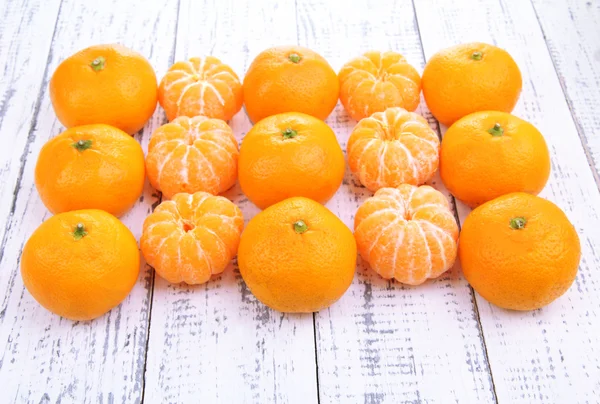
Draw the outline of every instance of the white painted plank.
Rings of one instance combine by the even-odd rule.
[[[596,1],[568,0],[532,0],[562,87],[564,91],[582,142],[588,152],[588,158],[594,166],[596,183],[600,188],[600,139],[597,134],[600,127],[600,115],[597,110],[600,102],[600,2]]]
[[[3,143],[0,153],[0,260],[6,241],[6,224],[14,212],[14,197],[15,189],[20,179],[23,161],[37,108],[39,108],[38,95],[43,84],[46,62],[49,57],[50,45],[61,0],[44,1],[40,0],[28,0],[23,2],[7,1],[0,3],[0,66],[2,70],[0,76],[0,137]],[[0,317],[2,317],[2,308],[0,308]]]
[[[451,402],[492,403],[495,399],[472,293],[457,267],[438,279],[417,287],[403,286],[397,282],[384,280],[359,260],[357,274],[349,290],[338,303],[316,315],[320,402],[350,403]],[[368,50],[392,50],[401,52],[421,73],[424,65],[418,30],[410,1],[340,1],[298,0],[299,42],[321,53],[337,71],[346,61]],[[356,209],[371,193],[356,182],[347,170],[343,185],[328,206],[352,229]],[[355,124],[339,105],[327,121],[333,127],[344,150],[349,134]],[[437,125],[423,105],[418,110],[428,118],[437,131]],[[432,183],[448,196],[437,176]]]
[[[137,402],[141,400],[144,382],[143,378],[152,280],[151,273],[143,263],[138,283],[124,303],[103,317],[90,322],[72,322],[51,314],[40,307],[24,289],[19,271],[20,252],[27,238],[49,214],[41,203],[34,186],[33,174],[38,152],[46,141],[63,130],[53,112],[47,90],[47,82],[59,62],[76,51],[93,44],[119,42],[140,52],[148,57],[160,76],[167,70],[172,53],[176,18],[177,0],[145,3],[144,8],[129,1],[109,0],[84,4],[75,0],[63,0],[52,44],[48,69],[41,92],[39,107],[30,136],[22,178],[19,185],[14,214],[9,219],[6,243],[0,266],[0,293],[3,297],[0,318],[0,380],[3,402],[109,402]],[[140,237],[142,222],[156,198],[151,195],[151,189],[148,185],[140,201],[123,219],[136,236]],[[164,120],[162,113],[157,113],[143,132],[142,142],[145,147],[151,130]],[[28,97],[38,97],[25,76],[15,92],[31,92]],[[35,60],[34,69],[45,70],[45,60]],[[43,17],[56,18],[40,8],[37,12]],[[16,169],[13,162],[10,170]]]
[[[284,315],[269,309],[256,300],[244,284],[234,263],[221,275],[200,286],[170,285],[156,276],[152,309],[146,380],[145,403],[178,402],[233,403],[309,403],[317,401],[313,318],[309,315]],[[248,2],[209,0],[205,1],[181,0],[176,48],[176,61],[195,56],[214,55],[231,66],[241,78],[252,60],[259,52],[270,46],[296,42],[296,15],[294,2]],[[246,222],[258,212],[257,208],[243,196],[237,185],[225,194],[242,208]],[[252,125],[242,109],[230,123],[239,142]]]
[[[462,42],[479,41],[494,43],[510,52],[521,69],[524,81],[523,93],[514,113],[536,125],[544,135],[551,151],[552,171],[550,180],[542,195],[561,207],[574,224],[580,236],[582,247],[580,271],[574,284],[565,296],[544,309],[525,313],[507,311],[494,307],[477,295],[477,299],[494,382],[499,402],[527,402],[570,403],[597,402],[600,385],[600,285],[597,279],[600,258],[594,248],[600,245],[600,219],[598,215],[600,196],[543,37],[532,6],[529,2],[514,0],[472,2],[467,0],[445,2],[443,6],[435,0],[415,1],[422,41],[426,56],[430,57],[439,49]],[[459,211],[462,220],[469,211],[461,205]],[[573,46],[592,38],[577,38]]]

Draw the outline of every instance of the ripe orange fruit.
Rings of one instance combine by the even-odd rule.
[[[452,267],[456,257],[459,230],[454,216],[444,195],[430,186],[415,186],[404,184],[396,188],[382,188],[360,206],[356,214],[354,225],[356,241],[360,255],[376,272],[386,279],[394,278],[400,282],[411,285],[419,285],[427,280],[438,277]]]
[[[269,117],[257,123],[245,136],[240,147],[239,168],[239,181],[243,192],[252,202],[262,209],[293,196],[305,196],[323,204],[334,195],[342,182],[345,166],[343,153],[331,128],[321,120],[302,113],[285,113]]]
[[[104,314],[119,304],[129,294],[139,275],[140,256],[135,238],[128,228],[112,215],[100,210],[91,209],[63,213],[53,216],[41,224],[30,237],[23,250],[21,261],[21,272],[25,286],[38,303],[50,311],[68,319],[80,321],[93,319]]]
[[[281,46],[268,49],[259,54],[250,65],[243,82],[243,95],[246,111],[251,120],[255,123],[268,116],[286,112],[300,112],[325,120],[334,108],[337,102],[339,93],[339,85],[336,73],[322,56],[309,49],[297,46]]]
[[[208,281],[213,274],[221,273],[236,254],[244,223],[242,213],[238,207],[226,198],[218,196],[213,196],[205,192],[197,192],[193,194],[180,193],[174,196],[172,200],[163,202],[144,221],[143,232],[140,242],[142,252],[148,264],[152,266],[160,276],[172,283],[202,284]]]
[[[551,303],[566,292],[575,279],[580,258],[580,242],[575,229],[561,209],[549,201],[526,193],[512,193],[500,197],[486,203],[473,210],[465,220],[460,237],[459,255],[465,277],[471,285],[483,298],[502,308],[516,310],[535,310]]]
[[[193,117],[198,115],[225,120],[229,120],[241,109],[243,101],[243,95],[241,83],[235,72],[227,65],[223,63],[216,57],[210,56],[204,58],[193,57],[187,61],[181,61],[173,64],[161,81],[158,91],[158,99],[166,114],[169,121],[181,116]]]
[[[251,219],[241,237],[238,254],[238,262],[241,275],[251,291],[261,302],[275,310],[283,312],[313,312],[327,308],[341,297],[351,284],[354,275],[356,262],[356,243],[351,232],[342,221],[321,204],[303,197],[293,197],[285,200],[269,207]]]
[[[391,107],[401,107],[412,112],[417,108],[420,101],[420,77],[417,71],[401,54],[389,51],[387,52],[369,51],[345,64],[340,71],[339,75],[340,89],[340,99],[349,115],[357,121],[367,117],[376,112],[382,112]]]
[[[50,81],[50,96],[54,110],[60,122],[68,128],[75,126],[89,124],[106,124],[114,126],[130,134],[138,132],[154,113],[157,101],[157,82],[155,73],[149,62],[140,54],[118,44],[92,46],[81,51],[64,60],[57,68]]]
[[[424,97],[429,109],[438,121],[448,126],[464,116],[474,112],[492,110],[496,111],[511,112],[518,100],[522,86],[522,78],[519,68],[508,52],[495,46],[483,43],[467,43],[444,49],[435,54],[426,64],[422,78],[422,85]]]
[[[152,136],[149,144],[146,165],[149,180],[153,187],[161,191],[166,198],[170,198],[174,195],[181,192],[194,193],[200,191],[208,192],[215,195],[223,192],[233,186],[237,177],[238,145],[231,129],[224,121],[217,119],[211,119],[201,116],[197,116],[193,118],[180,117],[156,129]]]
[[[57,213],[80,209],[101,209],[117,216],[123,215],[137,200],[143,191],[145,175],[143,150],[137,141],[123,131],[108,125],[94,124],[70,128],[47,142],[40,151],[35,170],[35,184],[45,206],[53,213]]]
[[[452,125],[443,137],[440,156],[440,174],[445,185],[452,194],[469,206],[474,207],[502,195],[513,192],[525,192],[537,195],[544,187],[550,175],[550,155],[543,136],[533,125],[509,113],[484,111],[467,115]]]
[[[356,125],[351,134],[347,146],[347,152],[350,169],[358,178],[363,185],[373,192],[384,187],[395,187],[405,183],[419,185],[429,180],[437,170],[439,157],[439,140],[436,132],[432,130],[426,120],[419,115],[400,108],[389,108],[384,112],[378,112],[367,118],[363,119]]]

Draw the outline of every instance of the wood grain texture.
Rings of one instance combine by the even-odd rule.
[[[7,1],[0,3],[0,65],[2,69],[0,76],[0,137],[3,143],[0,153],[0,219],[0,261],[7,241],[9,218],[13,216],[16,207],[15,202],[22,171],[28,151],[29,138],[33,130],[34,119],[40,106],[39,94],[44,80],[45,66],[49,57],[50,47],[61,0],[44,1],[38,0],[28,0],[23,2]],[[2,308],[0,308],[0,319],[2,316]]]
[[[285,315],[271,310],[257,301],[245,285],[234,262],[222,274],[199,286],[171,285],[157,276],[155,283],[146,374],[146,390],[144,399],[145,403],[190,402],[221,403],[317,403],[316,371],[312,315]],[[253,58],[261,51],[270,46],[296,42],[296,10],[293,2],[246,2],[211,0],[205,1],[181,0],[176,45],[176,61],[195,56],[214,55],[229,65],[242,77]],[[237,185],[225,194],[242,209],[246,222],[258,212],[257,208],[247,200]],[[239,142],[252,125],[242,109],[230,123]]]
[[[180,0],[133,2],[114,0],[84,3],[73,0],[0,1],[0,139],[0,340],[0,402],[101,402],[313,403],[502,402],[597,403],[600,386],[600,286],[598,280],[600,233],[598,178],[600,144],[597,140],[599,96],[599,8],[596,1],[558,0],[521,0],[452,1],[414,0],[415,17],[411,1],[339,0],[256,1]],[[23,287],[19,271],[20,252],[27,238],[48,215],[33,186],[33,172],[40,147],[50,138],[63,130],[52,111],[47,90],[48,80],[60,61],[81,48],[98,43],[120,42],[147,55],[160,78],[174,60],[213,54],[232,66],[241,78],[254,56],[269,46],[295,43],[316,49],[338,70],[345,61],[369,49],[401,51],[421,73],[425,59],[443,47],[470,40],[489,41],[509,50],[523,71],[524,89],[515,113],[535,124],[545,135],[552,153],[552,177],[543,195],[563,208],[575,225],[581,237],[583,255],[577,281],[566,295],[545,309],[529,313],[508,312],[490,305],[468,287],[457,264],[446,276],[414,288],[383,280],[359,261],[356,277],[347,294],[329,309],[314,315],[284,315],[270,310],[257,301],[240,278],[235,261],[222,275],[201,286],[168,285],[143,263],[139,281],[125,302],[107,315],[91,322],[70,322],[44,311]],[[341,188],[328,206],[351,228],[356,208],[370,194],[347,173]],[[160,198],[147,184],[141,200],[123,219],[139,239],[143,220]],[[335,129],[343,149],[354,123],[339,104],[327,121]],[[247,221],[259,211],[235,187],[225,195],[240,205]],[[160,107],[137,138],[146,149],[151,131],[166,121]],[[242,110],[230,123],[239,141],[252,126]],[[438,127],[422,102],[419,110],[437,131]],[[469,209],[458,203],[458,215],[463,221]],[[436,176],[432,184],[452,199]],[[588,160],[596,166],[596,175],[588,168]]]
[[[39,98],[38,107],[34,112],[32,127],[24,150],[22,177],[18,185],[14,213],[8,218],[6,244],[2,246],[3,255],[0,264],[0,294],[3,298],[0,313],[0,382],[2,389],[2,402],[69,402],[84,403],[141,402],[151,288],[151,273],[143,262],[139,279],[131,294],[122,304],[103,317],[90,322],[72,322],[51,314],[38,305],[24,288],[19,271],[20,252],[27,238],[49,214],[38,197],[33,181],[33,174],[38,152],[46,141],[63,130],[53,112],[47,90],[48,81],[57,64],[76,51],[93,44],[119,42],[146,55],[160,75],[166,71],[173,48],[176,17],[177,1],[147,3],[144,7],[117,0],[83,4],[77,1],[63,0],[58,17],[46,14],[46,8],[38,7],[33,18],[52,18],[56,25],[55,32],[37,33],[52,39],[51,50],[41,92],[36,91],[28,81],[30,76],[23,77],[23,85],[15,89],[34,99]],[[121,220],[139,237],[143,220],[155,199],[148,185],[139,203]],[[150,130],[164,120],[162,113],[157,113],[141,134],[136,136],[146,146]],[[32,68],[44,71],[46,63],[45,57]],[[41,78],[30,77],[38,81],[37,89]],[[39,44],[45,44],[46,37]]]
[[[545,39],[556,69],[557,74],[573,116],[582,142],[588,155],[588,159],[593,167],[596,183],[600,188],[600,140],[597,135],[600,127],[600,115],[597,111],[600,101],[600,2],[596,1],[566,0],[532,0],[537,17],[543,31]]]
[[[494,402],[495,398],[472,292],[460,273],[458,265],[442,277],[418,287],[404,286],[397,282],[384,280],[359,260],[356,276],[348,292],[333,306],[316,314],[317,342],[320,399],[324,403],[474,402]],[[367,50],[392,50],[400,52],[421,72],[425,63],[411,1],[382,2],[378,1],[334,1],[298,0],[299,42],[321,53],[337,71],[345,62]],[[343,185],[327,206],[352,229],[355,212],[360,204],[372,194],[358,183],[347,170]],[[348,117],[339,103],[327,122],[333,127],[344,150],[350,133],[356,122]],[[438,126],[422,104],[418,111],[427,118],[436,131]],[[431,184],[452,199],[437,176]]]
[[[600,196],[568,106],[532,6],[529,2],[507,0],[471,2],[467,0],[440,3],[432,0],[415,1],[422,42],[426,56],[430,57],[439,49],[462,42],[481,41],[495,44],[507,50],[513,55],[523,74],[523,92],[514,113],[536,125],[544,135],[549,146],[552,160],[552,172],[548,185],[541,195],[551,200],[563,209],[575,226],[581,239],[582,255],[580,269],[575,283],[565,295],[544,309],[522,313],[503,310],[493,306],[477,295],[477,299],[493,377],[499,402],[523,402],[574,403],[597,402],[600,385],[600,322],[600,285],[597,279],[600,257],[595,249],[600,243],[600,220],[598,214]],[[460,217],[462,221],[469,210],[459,204]]]

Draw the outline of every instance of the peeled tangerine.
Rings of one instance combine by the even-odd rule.
[[[194,57],[188,60],[175,63],[169,70],[163,78],[158,89],[158,99],[160,104],[164,109],[169,121],[181,116],[193,117],[198,115],[225,120],[229,120],[242,108],[243,96],[242,86],[237,75],[228,65],[224,64],[216,57],[209,56],[205,58]]]
[[[148,264],[152,266],[160,276],[172,283],[202,284],[208,281],[212,275],[221,273],[236,254],[244,222],[242,213],[236,205],[224,197],[214,196],[204,192],[198,192],[193,194],[181,193],[176,195],[169,201],[162,202],[144,221],[143,232],[140,242],[141,250]]]
[[[421,80],[417,71],[401,54],[394,52],[369,51],[345,64],[339,72],[340,92],[340,99],[346,110],[353,119],[358,120],[365,118],[376,112],[382,112],[391,107],[401,107],[413,112],[417,108],[420,101]]]
[[[162,192],[165,197],[170,198],[175,194],[183,192],[192,193],[200,191],[207,192],[215,195],[223,192],[233,186],[237,178],[238,145],[230,127],[222,120],[197,116],[193,118],[180,117],[169,123],[158,128],[153,134],[150,141],[146,162],[147,175],[153,187]]]
[[[445,196],[430,186],[414,186],[405,184],[395,188],[383,188],[376,192],[374,196],[366,200],[359,208],[355,216],[354,233],[360,255],[378,274],[387,279],[394,278],[400,282],[411,285],[418,285],[429,279],[438,277],[452,266],[456,257],[459,232],[456,221]]]
[[[440,142],[436,132],[432,130],[426,120],[421,116],[400,108],[389,108],[383,112],[378,112],[360,121],[353,130],[348,141],[347,151],[350,169],[364,186],[373,192],[384,187],[394,187],[404,184],[419,185],[424,183],[432,177],[438,167]]]

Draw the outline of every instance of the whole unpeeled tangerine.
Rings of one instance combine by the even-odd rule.
[[[58,66],[50,81],[50,96],[55,113],[62,124],[68,128],[79,125],[94,124],[106,124],[114,126],[130,134],[138,132],[155,112],[157,101],[157,80],[154,70],[146,58],[139,53],[117,44],[93,46],[80,51],[66,59]]]
[[[301,197],[287,199],[269,207],[251,219],[241,237],[238,253],[238,262],[241,275],[252,293],[262,302],[273,309],[283,312],[313,312],[327,308],[341,297],[351,284],[355,270],[357,249],[355,240],[351,231],[345,224],[324,206],[312,200]]]
[[[440,155],[440,174],[446,188],[456,197],[471,207],[475,207],[499,196],[514,192],[526,192],[535,195],[542,191],[549,177],[551,165],[550,155],[543,136],[532,124],[508,113],[493,111],[484,111],[468,115],[455,122],[448,130],[442,139]]]
[[[339,83],[336,73],[322,56],[309,49],[297,46],[281,46],[268,49],[260,53],[253,61],[246,73],[243,83],[243,97],[246,111],[251,120],[255,123],[268,116],[286,112],[299,112],[311,115],[322,120],[326,119],[337,103],[339,92]]]
[[[72,320],[88,320],[101,316],[119,304],[129,294],[138,277],[140,259],[136,239],[128,228],[112,215],[100,210],[91,209],[63,213],[53,216],[41,224],[34,232],[26,243],[22,253],[21,264],[21,272],[25,286],[30,293],[43,307],[56,314]]]
[[[333,130],[323,121],[303,113],[291,112],[271,116],[258,122],[245,136],[240,147],[238,170],[239,183],[244,194],[255,204],[262,209],[290,197],[301,196],[309,198],[321,203],[327,202],[335,193],[342,182],[345,168],[344,156]]]
[[[424,70],[421,83],[425,100],[430,111],[444,125],[449,126],[457,120],[473,112],[493,110],[494,111],[511,112],[518,100],[522,86],[522,78],[519,68],[509,53],[495,46],[483,43],[466,43],[443,49],[431,57],[427,63]]]
[[[124,214],[137,201],[143,190],[145,178],[144,154],[140,145],[133,137],[118,129],[109,125],[96,124],[74,127],[69,129],[48,141],[41,149],[35,168],[35,181],[36,187],[45,206],[53,213],[58,213],[81,209],[101,209],[117,216]]]
[[[515,310],[535,310],[549,304],[565,293],[574,281],[577,273],[581,252],[579,238],[574,227],[561,209],[549,201],[526,193],[511,193],[488,202],[473,210],[466,219],[463,225],[459,240],[459,256],[465,278],[482,297],[499,307]]]

